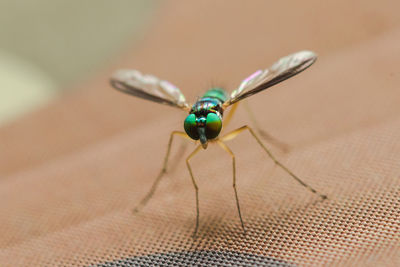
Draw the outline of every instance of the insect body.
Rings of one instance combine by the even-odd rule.
[[[217,138],[222,128],[223,104],[227,99],[228,97],[227,93],[221,88],[212,88],[205,93],[202,98],[195,103],[191,108],[190,113],[187,117],[184,122],[184,127],[185,131],[189,137],[195,140],[200,140],[201,145],[205,150],[207,147],[208,141]]]
[[[233,178],[233,185],[239,217],[243,230],[245,229],[241,214],[236,184],[235,155],[225,143],[244,131],[248,130],[261,147],[274,162],[305,188],[325,199],[327,197],[319,193],[303,181],[277,159],[263,143],[254,130],[246,125],[220,137],[220,133],[224,125],[228,124],[237,106],[239,101],[266,89],[303,71],[314,63],[317,55],[310,51],[301,51],[282,58],[266,70],[258,70],[247,78],[229,95],[221,88],[213,88],[209,90],[196,102],[192,105],[188,104],[184,96],[178,88],[167,81],[161,80],[151,75],[143,75],[135,70],[118,70],[111,79],[111,85],[118,90],[135,96],[181,109],[190,112],[183,123],[185,132],[175,131],[171,133],[162,169],[153,184],[150,190],[133,211],[138,212],[149,200],[155,192],[156,188],[162,177],[166,173],[170,151],[174,136],[179,136],[201,142],[192,153],[187,157],[186,162],[196,195],[196,224],[194,235],[197,233],[199,224],[199,206],[198,187],[190,165],[190,159],[202,149],[206,149],[209,142],[214,142],[232,156]],[[223,112],[232,105],[230,112],[223,123]]]

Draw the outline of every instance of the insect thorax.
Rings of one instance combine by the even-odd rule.
[[[192,107],[190,113],[196,115],[196,117],[205,116],[210,112],[215,113],[221,117],[222,119],[223,111],[222,104],[228,99],[228,95],[227,95],[226,91],[221,88],[212,88],[206,92]]]

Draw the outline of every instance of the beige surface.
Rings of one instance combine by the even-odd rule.
[[[72,85],[96,76],[97,72],[107,66],[120,51],[127,48],[129,42],[142,40],[154,12],[158,6],[155,0],[140,1],[136,0],[109,1],[105,0],[67,1],[40,0],[23,2],[10,0],[2,0],[0,4],[0,127],[9,121],[18,119],[22,116],[45,105],[55,98],[64,90],[70,90],[74,89]]]
[[[0,51],[4,51],[17,56],[32,64],[41,71],[48,74],[58,87],[78,81],[86,80],[87,76],[92,74],[107,64],[119,49],[124,48],[125,41],[132,40],[142,40],[144,26],[151,17],[153,8],[157,6],[157,0],[136,1],[122,0],[118,1],[96,0],[87,0],[83,2],[73,1],[64,1],[42,0],[20,2],[11,0],[1,0],[0,5]]]
[[[160,12],[158,19],[142,44],[92,81],[82,85],[83,91],[69,95],[43,110],[1,129],[0,169],[1,181],[0,262],[4,265],[85,265],[151,253],[199,249],[234,250],[250,252],[304,265],[318,265],[322,264],[372,266],[380,265],[395,266],[400,264],[399,253],[400,132],[399,83],[400,55],[398,45],[400,30],[399,5],[394,0],[380,3],[337,1],[326,3],[311,1],[296,4],[234,1],[168,1]],[[243,215],[250,234],[243,237],[237,216],[231,186],[230,158],[214,145],[196,157],[194,171],[199,183],[201,208],[200,237],[194,241],[190,236],[194,228],[195,213],[194,192],[185,165],[181,162],[165,178],[155,196],[143,212],[135,216],[130,213],[131,209],[148,190],[160,167],[170,130],[181,129],[184,115],[173,109],[123,95],[110,89],[107,80],[113,69],[131,67],[170,80],[179,86],[189,99],[194,99],[212,84],[221,84],[231,90],[245,77],[256,69],[268,66],[279,57],[301,49],[315,50],[319,55],[317,63],[304,73],[249,100],[261,124],[274,135],[289,143],[292,149],[289,154],[276,153],[292,170],[330,198],[322,203],[272,164],[247,134],[229,143],[238,158],[238,183]],[[229,129],[249,123],[244,110],[240,109]]]

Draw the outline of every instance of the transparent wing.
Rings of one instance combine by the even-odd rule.
[[[111,78],[110,82],[113,87],[118,90],[131,95],[152,101],[187,110],[189,106],[180,90],[175,86],[167,81],[161,80],[154,76],[150,75],[142,75],[139,71],[135,70],[118,70]]]
[[[268,69],[263,70],[259,70],[243,80],[239,87],[231,93],[230,99],[225,102],[224,105],[228,106],[245,98],[255,94],[289,78],[301,72],[313,64],[317,58],[316,54],[310,51],[301,51],[280,59]]]

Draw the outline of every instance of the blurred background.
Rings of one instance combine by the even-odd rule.
[[[142,37],[153,15],[160,2],[155,0],[137,1],[124,0],[120,1],[93,0],[79,1],[46,0],[28,1],[1,0],[0,5],[0,125],[15,119],[24,114],[40,107],[67,89],[73,90],[75,84],[89,77],[108,64],[110,60],[128,44],[131,45]]]

